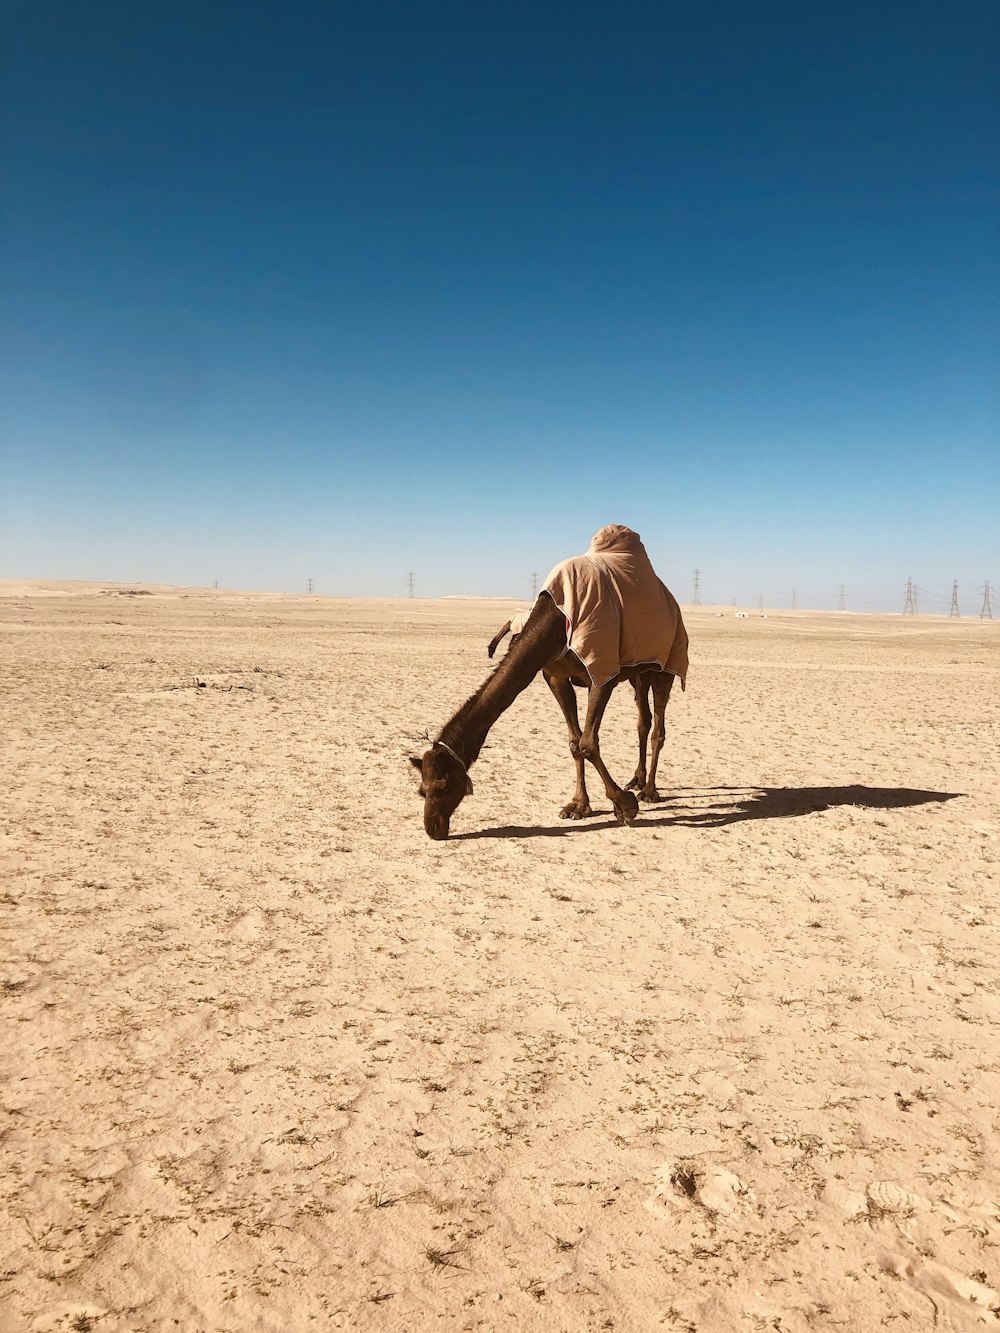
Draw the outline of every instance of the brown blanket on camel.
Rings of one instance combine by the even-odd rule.
[[[562,561],[548,574],[543,590],[549,594],[567,619],[567,646],[582,660],[595,687],[601,685],[625,669],[652,664],[679,677],[684,689],[688,667],[688,639],[677,601],[657,577],[637,532],[615,523],[596,532],[587,554]]]

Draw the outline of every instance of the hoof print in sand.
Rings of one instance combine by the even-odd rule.
[[[713,1213],[727,1215],[734,1213],[743,1203],[751,1200],[752,1196],[737,1175],[723,1168],[699,1168],[688,1162],[681,1162],[660,1169],[656,1174],[655,1198],[661,1202],[671,1201],[680,1204],[687,1199]]]
[[[889,1251],[879,1255],[878,1263],[883,1272],[891,1274],[929,1298],[936,1308],[942,1298],[963,1303],[976,1309],[984,1323],[1000,1325],[1000,1293],[996,1289],[946,1266],[913,1254],[908,1255],[899,1251]]]

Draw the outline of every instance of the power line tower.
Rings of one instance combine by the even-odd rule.
[[[911,576],[907,581],[903,614],[917,615],[917,589],[914,588]]]
[[[700,569],[693,570],[693,580],[692,607],[702,607],[700,579]]]
[[[407,577],[408,591],[408,597],[412,600],[415,596],[415,576],[413,572],[409,572]]]
[[[307,580],[307,592],[311,595],[314,591],[314,580],[311,576]]]
[[[791,595],[791,610],[797,610],[797,594],[795,589],[793,589]]]
[[[845,585],[841,584],[839,589],[839,593],[837,610],[841,612],[846,611],[846,589]]]
[[[984,596],[983,605],[980,614],[980,618],[993,619],[991,603],[994,595],[991,591],[990,587],[990,583],[987,579],[984,586]]]
[[[533,572],[531,577],[532,585],[532,603],[536,600],[537,596],[538,576],[537,572]]]
[[[214,590],[218,590],[218,581],[217,579],[213,581],[213,586]]]
[[[953,580],[953,584],[949,614],[950,617],[960,617],[960,612],[958,600],[958,584],[957,580]]]

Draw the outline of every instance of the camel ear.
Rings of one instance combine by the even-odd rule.
[[[471,778],[467,774],[466,781],[466,795],[472,796],[474,792],[473,784]]]
[[[410,761],[413,767],[419,770],[422,770],[422,759],[414,756],[410,756]]]

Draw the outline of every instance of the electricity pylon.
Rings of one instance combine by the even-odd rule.
[[[990,583],[987,579],[984,586],[984,596],[983,605],[980,614],[980,618],[993,619],[991,602],[993,598],[990,587]]]
[[[700,569],[693,570],[693,580],[692,607],[701,607],[702,603],[701,597],[700,578]]]
[[[960,612],[958,600],[958,582],[954,579],[953,584],[949,614],[950,617],[960,617]]]
[[[914,588],[911,576],[907,581],[903,614],[917,615],[917,590]]]
[[[411,599],[415,597],[415,576],[413,572],[410,572],[407,577],[408,585],[408,595]]]
[[[846,611],[846,588],[844,584],[840,585],[837,610],[841,612]]]

